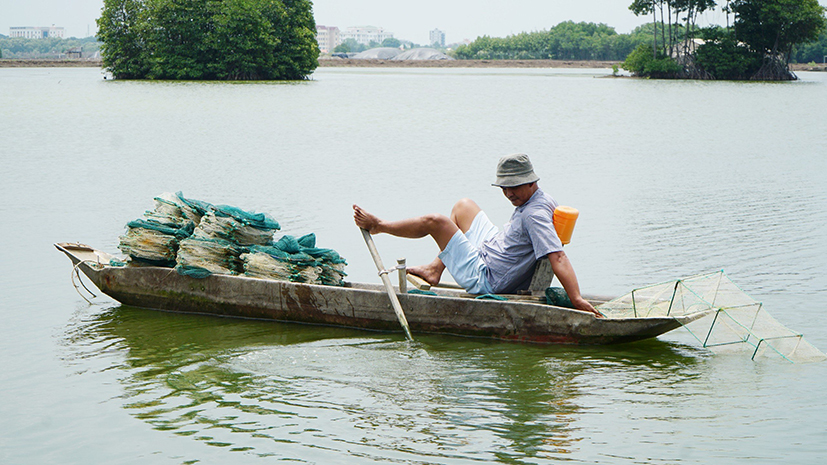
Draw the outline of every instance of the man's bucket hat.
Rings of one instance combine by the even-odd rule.
[[[535,173],[531,162],[526,154],[513,154],[502,157],[499,161],[496,174],[497,174],[496,182],[491,185],[501,187],[514,187],[538,181],[539,177]]]

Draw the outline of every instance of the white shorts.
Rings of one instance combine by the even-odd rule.
[[[486,277],[487,266],[482,259],[480,252],[480,248],[483,242],[492,238],[498,233],[498,228],[492,223],[484,212],[480,211],[475,217],[468,231],[464,234],[458,230],[451,239],[439,256],[458,284],[472,294],[486,294],[493,293]]]

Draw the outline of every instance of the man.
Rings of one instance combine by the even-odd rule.
[[[498,164],[496,181],[493,185],[501,188],[505,196],[516,208],[509,223],[500,232],[478,205],[469,199],[463,199],[455,204],[449,217],[433,214],[392,222],[384,221],[354,205],[354,219],[357,225],[373,234],[385,233],[400,237],[419,238],[429,235],[435,240],[441,251],[436,259],[428,265],[408,268],[408,272],[422,278],[432,285],[437,286],[446,267],[459,284],[471,294],[508,293],[528,288],[538,259],[548,259],[555,273],[576,309],[599,314],[581,295],[576,276],[553,226],[553,212],[557,205],[556,201],[542,191],[537,184],[539,180],[527,155],[515,154],[501,158]]]

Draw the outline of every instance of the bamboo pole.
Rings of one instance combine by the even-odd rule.
[[[397,260],[398,277],[399,285],[399,292],[403,294],[407,293],[407,282],[406,259],[402,258]]]
[[[364,239],[388,294],[393,308],[396,314],[397,318],[405,333],[408,340],[413,340],[407,321],[400,303],[391,283],[387,270],[385,270],[380,256],[371,235],[367,230],[360,228]]]

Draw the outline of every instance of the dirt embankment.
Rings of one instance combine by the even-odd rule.
[[[812,65],[804,63],[800,63],[798,64],[791,64],[790,67],[792,71],[827,71],[827,64],[822,63],[820,64],[814,64]]]
[[[101,60],[80,60],[76,59],[72,60],[66,59],[62,60],[44,59],[0,59],[0,67],[23,67],[27,68],[34,67],[101,67]]]
[[[620,65],[620,61],[585,61],[563,60],[406,60],[352,59],[342,59],[320,58],[319,67],[388,67],[411,68],[573,68],[610,69],[615,65]],[[827,64],[801,64],[790,64],[791,71],[827,71]]]
[[[319,67],[387,67],[410,68],[609,68],[618,63],[613,61],[580,61],[558,60],[391,60],[369,59],[319,59]]]
[[[412,60],[408,61],[371,59],[327,59],[323,58],[319,60],[319,67],[382,67],[405,68],[610,68],[618,62],[600,61],[531,60]],[[101,60],[25,60],[3,59],[0,62],[0,67],[101,67]]]
[[[372,59],[368,60],[320,58],[319,67],[365,67],[374,68],[378,67],[399,68],[574,68],[596,68],[609,69],[620,62],[612,61],[578,61],[556,60],[415,60],[405,61]],[[45,60],[28,60],[0,59],[0,67],[101,67],[101,60]],[[827,64],[790,64],[791,71],[827,71]]]

